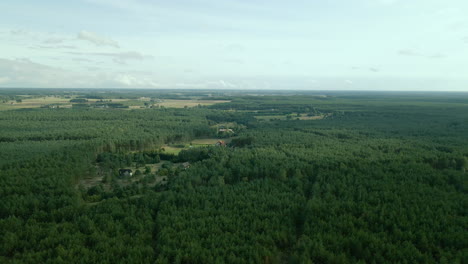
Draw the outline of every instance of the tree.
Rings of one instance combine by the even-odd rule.
[[[154,159],[154,163],[159,163],[161,160],[160,156],[161,155],[157,154]]]
[[[145,169],[144,174],[150,174],[151,172],[151,167],[149,166],[145,166]]]

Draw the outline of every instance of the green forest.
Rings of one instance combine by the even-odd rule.
[[[468,93],[352,92],[318,92],[151,90],[0,89],[0,141],[0,263],[369,263],[468,263],[468,97]],[[8,107],[39,99],[48,102],[36,107],[12,109]],[[163,107],[164,100],[191,101],[190,107]],[[130,108],[107,107],[119,100]],[[62,99],[50,107],[51,97]],[[212,104],[197,104],[200,100],[217,102]],[[140,108],[131,108],[131,101],[139,104]],[[78,101],[80,106],[64,107],[68,105]]]

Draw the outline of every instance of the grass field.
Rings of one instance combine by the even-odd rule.
[[[166,145],[161,148],[163,148],[165,153],[177,155],[181,150],[185,149],[185,147],[178,147],[168,146]]]
[[[220,139],[214,138],[209,138],[205,139],[196,139],[191,141],[191,145],[194,146],[204,146],[213,145],[217,143]]]

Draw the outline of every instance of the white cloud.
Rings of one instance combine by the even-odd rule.
[[[14,60],[0,58],[0,87],[33,87],[56,88],[74,88],[78,87],[89,88],[154,88],[159,87],[155,80],[154,73],[123,73],[109,72],[103,73],[98,71],[94,71],[85,73],[66,70],[34,62],[28,59],[12,59]]]
[[[391,5],[395,4],[399,2],[399,0],[377,0],[378,3],[386,5]]]
[[[437,59],[443,58],[447,57],[443,54],[441,53],[435,53],[429,54],[423,53],[416,51],[408,49],[403,49],[398,51],[398,54],[402,56],[419,57]]]
[[[10,80],[10,78],[8,77],[0,77],[0,84],[4,83],[8,83]]]
[[[67,49],[77,49],[77,47],[72,45],[59,45],[51,46],[41,45],[37,45],[35,46],[31,46],[28,48],[35,49]]]
[[[49,38],[43,41],[44,44],[59,44],[63,42],[65,40],[61,38]]]
[[[20,29],[14,29],[10,31],[10,34],[15,35],[28,35],[29,33],[28,31]]]
[[[75,55],[92,57],[99,56],[109,57],[113,59],[113,61],[120,64],[124,64],[128,61],[132,60],[141,61],[147,59],[153,59],[153,56],[149,55],[145,55],[141,53],[134,51],[129,51],[127,52],[119,52],[115,53],[111,52],[91,52],[87,53],[81,52],[67,52],[68,54]]]
[[[246,50],[245,46],[241,45],[242,44],[230,43],[232,44],[223,45],[223,48],[228,52],[237,53],[244,52]]]
[[[399,55],[406,56],[420,56],[420,54],[419,53],[412,50],[404,49],[403,50],[399,50],[398,53]]]
[[[33,62],[28,59],[17,59],[13,60],[5,59],[0,59],[0,71],[3,76],[3,80],[2,85],[6,86],[10,85],[15,87],[20,86],[44,87],[61,85],[68,75],[66,72],[60,69]]]
[[[221,80],[219,80],[219,84],[224,88],[235,88],[238,86],[234,84],[227,81]]]
[[[156,88],[160,85],[149,77],[139,76],[135,76],[131,74],[118,74],[113,80],[121,86],[134,87],[152,88]]]
[[[372,67],[365,68],[354,66],[350,68],[355,71],[357,71],[363,70],[364,71],[368,71],[376,73],[382,71],[379,68],[371,66]]]
[[[98,46],[111,46],[116,48],[120,48],[118,42],[107,37],[101,36],[95,33],[83,30],[78,33],[77,38],[83,40],[90,42]]]

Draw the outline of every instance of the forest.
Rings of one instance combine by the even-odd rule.
[[[0,263],[362,263],[468,263],[468,188],[468,93],[463,93],[278,91],[191,90],[0,89]],[[44,102],[20,107],[28,102]],[[116,102],[127,107],[112,107]]]

